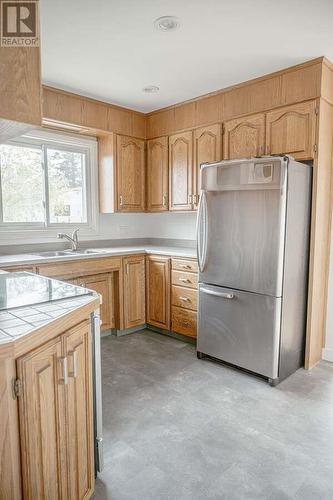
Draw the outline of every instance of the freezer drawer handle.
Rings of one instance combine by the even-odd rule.
[[[227,299],[234,299],[235,297],[236,296],[232,293],[217,292],[212,290],[204,289],[206,288],[201,288],[201,292],[202,291],[207,294]]]

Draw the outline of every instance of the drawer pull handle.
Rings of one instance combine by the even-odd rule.
[[[75,351],[71,351],[67,354],[72,357],[72,364],[73,370],[68,373],[68,376],[73,378],[77,378],[77,351],[73,350]]]
[[[181,282],[188,283],[191,281],[189,279],[181,278],[179,278],[180,283]]]
[[[191,266],[189,265],[180,265],[181,268],[186,269],[191,269]]]
[[[180,295],[179,299],[186,302],[191,302],[190,298],[186,297],[181,297]]]

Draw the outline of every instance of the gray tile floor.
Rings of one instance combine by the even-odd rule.
[[[261,380],[209,361],[197,361],[194,346],[148,331],[119,338],[109,337],[102,339],[105,458],[105,468],[97,481],[94,499],[133,500],[279,499],[293,499],[304,500],[333,499],[333,364],[322,363],[310,372],[300,370],[274,389]]]

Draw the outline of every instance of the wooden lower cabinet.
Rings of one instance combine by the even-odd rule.
[[[182,334],[191,337],[195,338],[197,335],[197,312],[192,310],[184,309],[179,307],[173,306],[172,309],[172,329],[174,332]]]
[[[90,323],[86,321],[76,327],[23,356],[17,360],[17,374],[23,385],[22,394],[19,398],[20,431],[23,484],[23,497],[30,500],[87,499],[92,495],[94,486],[93,420],[92,407],[92,363]]]
[[[171,330],[176,333],[191,337],[196,339],[197,333],[197,295],[198,273],[198,266],[196,260],[184,259],[180,259],[172,258],[172,267],[171,314]]]
[[[83,326],[66,334],[65,341],[68,369],[68,384],[66,390],[67,429],[68,463],[69,489],[68,499],[85,499],[90,497],[94,487],[94,464],[92,458],[94,453],[93,444],[93,426],[92,393],[92,370],[91,339],[88,325]]]
[[[17,360],[17,366],[18,377],[22,381],[24,389],[19,401],[20,429],[23,497],[30,500],[68,498],[66,427],[66,389],[62,379],[62,363],[64,362],[62,337],[57,338]]]
[[[151,255],[146,257],[146,285],[147,323],[160,328],[168,330],[170,329],[170,257],[154,256]]]
[[[134,255],[123,258],[124,294],[124,328],[126,329],[141,325],[146,323],[145,296],[145,255],[133,256]]]
[[[101,323],[101,329],[102,331],[110,329],[115,327],[114,295],[113,290],[114,290],[113,273],[105,274],[82,277],[76,280],[78,285],[94,290],[102,296],[102,303],[100,307]]]

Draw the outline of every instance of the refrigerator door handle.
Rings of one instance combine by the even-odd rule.
[[[217,292],[217,291],[207,289],[201,286],[200,291],[209,295],[220,297],[226,299],[234,299],[235,297],[236,296],[232,293]]]
[[[197,226],[196,234],[197,238],[197,254],[199,269],[202,273],[206,264],[207,257],[208,237],[208,221],[207,200],[205,191],[201,191],[201,194],[198,207]]]

